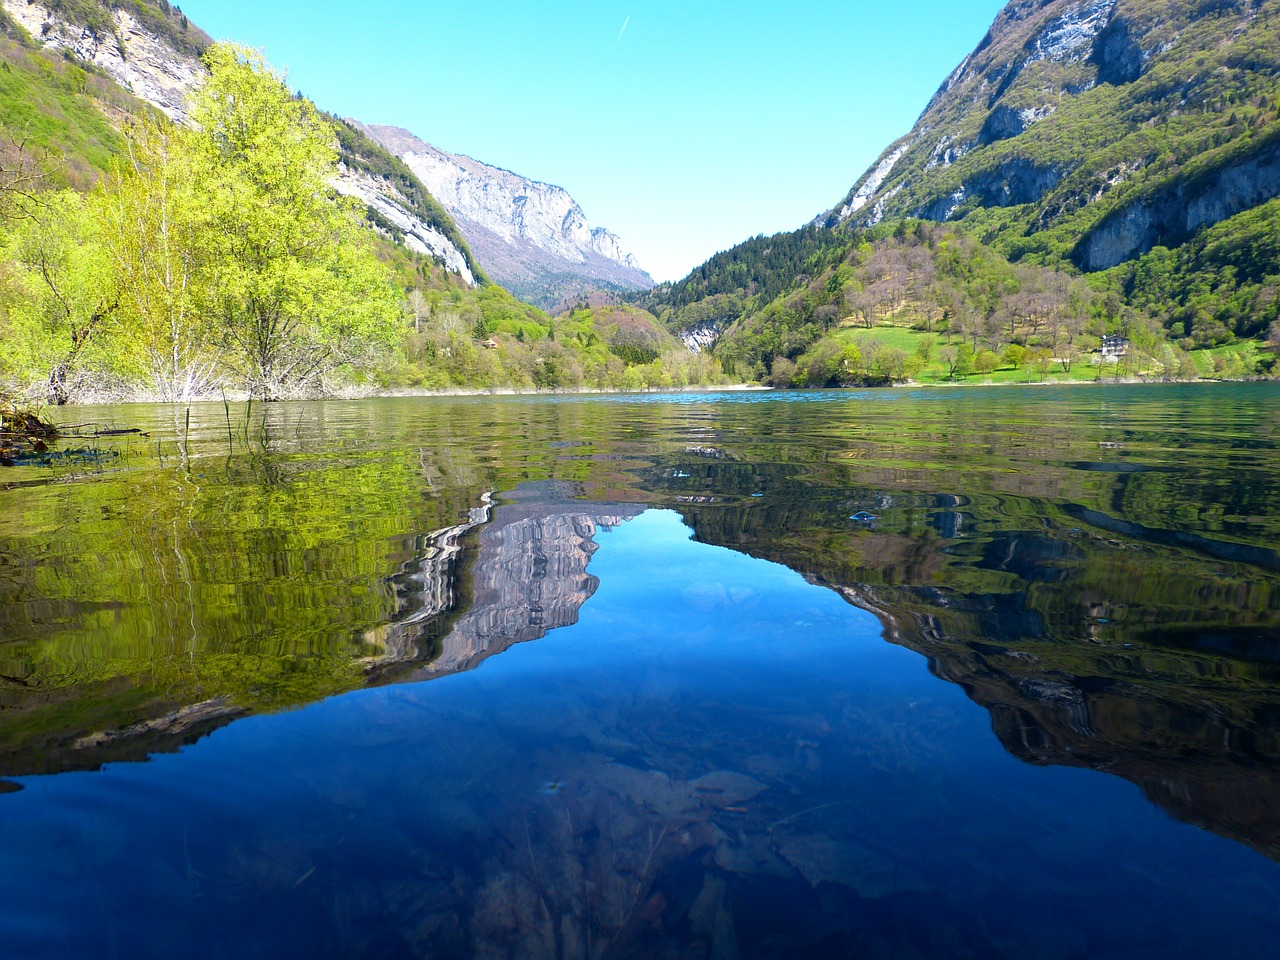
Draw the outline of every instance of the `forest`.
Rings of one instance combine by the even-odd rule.
[[[1235,337],[1223,321],[1211,328],[1203,316],[1249,315],[1252,330],[1268,331],[1271,343],[1280,342],[1267,242],[1245,243],[1253,258],[1239,256],[1241,220],[1263,234],[1266,221],[1261,211],[1255,219],[1239,218],[1174,253],[1160,247],[1137,262],[1103,273],[1083,275],[1067,264],[1014,263],[958,226],[906,219],[868,229],[806,227],[788,234],[755,238],[716,256],[679,283],[663,285],[638,300],[672,330],[714,335],[716,357],[727,375],[782,386],[871,386],[914,380],[959,380],[974,376],[999,380],[1058,379],[1245,377],[1271,374],[1276,354],[1256,340]],[[1098,363],[1105,337],[1122,337],[1127,347],[1119,363]],[[1200,319],[1180,322],[1191,311]]]

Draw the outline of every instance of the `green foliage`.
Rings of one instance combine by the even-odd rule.
[[[818,272],[838,259],[857,238],[815,226],[807,226],[799,230],[767,237],[760,235],[712,257],[681,281],[662,284],[635,298],[635,302],[659,315],[670,330],[687,329],[705,322],[715,322],[739,315],[748,301],[761,305],[771,301],[794,285],[799,277]]]
[[[348,122],[321,117],[308,102],[292,94],[257,54],[232,47],[208,47],[197,30],[188,33],[213,70],[190,109],[198,130],[184,130],[145,110],[101,75],[23,46],[21,30],[6,27],[19,41],[0,40],[0,132],[9,132],[12,151],[0,154],[0,214],[36,218],[10,224],[3,242],[9,269],[0,273],[0,330],[8,348],[0,358],[0,379],[34,396],[54,391],[60,400],[82,388],[97,396],[128,395],[145,381],[148,395],[179,402],[230,387],[269,397],[370,373],[384,386],[487,388],[644,388],[720,382],[719,366],[709,357],[696,357],[641,309],[611,307],[553,318],[486,281],[455,224],[406,167]],[[332,195],[328,186],[337,156],[352,170],[380,179],[410,210],[461,248],[481,286],[471,289],[429,257],[405,249],[395,225]],[[58,16],[106,36],[114,26],[110,11],[125,9],[150,28],[183,29],[181,12],[163,3],[111,4],[69,0],[57,9]],[[41,200],[39,189],[62,183],[86,190],[100,182],[89,196]],[[123,137],[105,118],[133,113]]]
[[[553,318],[498,287],[466,288],[439,270],[425,278],[420,271],[408,298],[407,325],[401,341],[402,362],[379,375],[383,386],[437,389],[463,388],[570,389],[638,389],[717,384],[723,381],[718,364],[709,356],[692,354],[646,311],[632,306],[608,305],[577,309]]]
[[[332,197],[328,185],[337,164],[332,130],[307,101],[294,97],[257,54],[239,48],[214,46],[207,53],[211,74],[193,101],[194,131],[159,120],[139,120],[131,131],[130,149],[103,187],[88,197],[69,192],[48,196],[10,233],[11,274],[6,322],[14,344],[4,374],[27,383],[46,377],[51,400],[65,402],[77,371],[91,365],[99,377],[148,378],[160,397],[184,400],[222,383],[268,398],[315,384],[343,366],[368,361],[392,346],[399,317],[398,299],[354,203]]]
[[[1200,347],[1260,336],[1274,314],[1273,278],[1280,274],[1280,256],[1264,222],[1274,218],[1274,207],[1251,210],[1196,236],[1189,236],[1180,207],[1211,211],[1218,202],[1230,213],[1233,189],[1248,197],[1248,168],[1270,169],[1280,145],[1280,18],[1271,4],[1131,1],[1117,7],[1103,45],[1084,59],[1027,59],[1053,17],[1060,16],[1065,3],[1001,15],[985,40],[926,109],[912,134],[895,145],[900,155],[854,223],[876,209],[878,216],[947,219],[1018,264],[1056,265],[1071,257],[1084,264],[1091,237],[1122,215],[1138,212],[1135,243],[1160,246],[1099,281],[1122,291],[1127,305],[1160,322],[1183,347]],[[1131,63],[1122,69],[1104,62],[1127,42]],[[1026,110],[1041,118],[1025,126]],[[844,203],[827,220],[834,224]]]
[[[39,217],[22,220],[9,236],[6,257],[13,267],[7,292],[4,326],[6,349],[0,359],[0,375],[14,383],[44,383],[50,403],[67,403],[79,372],[105,337],[109,337],[118,320],[119,284],[103,242],[101,225],[90,202],[82,195],[70,190],[42,196]]]
[[[368,348],[391,338],[396,310],[388,278],[373,256],[368,238],[356,223],[364,209],[332,197],[327,186],[337,167],[333,130],[308,101],[294,97],[256,52],[217,44],[205,54],[212,74],[195,95],[191,115],[198,132],[189,139],[198,178],[202,177],[204,210],[193,211],[202,221],[195,232],[211,241],[206,275],[210,314],[227,349],[224,359],[255,394],[271,400],[287,389],[315,382],[337,367],[361,359]]]
[[[771,284],[782,291],[770,300],[724,289],[733,273],[744,275],[755,269],[752,257],[773,257],[771,245],[754,240],[717,259],[728,270],[703,269],[711,294],[662,315],[679,318],[679,327],[704,304],[712,304],[701,316],[715,315],[725,329],[714,350],[725,370],[745,377],[763,368],[775,385],[784,378],[794,385],[884,384],[908,378],[928,364],[932,346],[917,360],[917,344],[871,347],[856,356],[842,354],[844,329],[911,328],[966,339],[974,357],[983,348],[994,357],[1010,340],[1047,346],[1058,353],[1077,348],[1077,337],[1108,332],[1111,320],[1094,315],[1098,293],[1064,269],[1016,265],[959,230],[915,221],[901,221],[864,231],[831,232],[825,247],[812,234],[813,228],[776,238],[778,248],[808,248],[804,271],[785,284],[783,272],[770,275]],[[774,362],[780,357],[798,366],[793,372],[784,363],[781,376]],[[679,288],[686,297],[690,287]]]

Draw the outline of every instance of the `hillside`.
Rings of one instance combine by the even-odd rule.
[[[1274,225],[1280,209],[1280,0],[1155,3],[1148,0],[1015,0],[1002,11],[973,52],[948,76],[908,134],[887,147],[838,205],[799,231],[749,240],[708,260],[683,280],[637,299],[694,347],[712,349],[727,370],[777,383],[867,382],[840,365],[853,331],[881,327],[898,348],[911,345],[900,331],[968,341],[957,369],[1013,377],[1021,367],[1004,359],[1010,345],[1067,375],[1076,356],[1094,357],[1106,335],[1129,340],[1127,373],[1148,376],[1249,376],[1275,369],[1274,353],[1259,350],[1260,340],[1280,341],[1280,250]],[[928,360],[894,366],[889,381],[931,370]],[[1065,351],[1060,328],[1043,317],[1066,319],[1074,333]]]
[[[808,226],[794,232],[754,238],[713,257],[680,282],[661,285],[638,300],[693,349],[711,351],[728,376],[784,386],[880,385],[905,381],[952,381],[975,377],[992,382],[1148,378],[1247,377],[1272,372],[1276,357],[1255,341],[1203,344],[1184,334],[1186,309],[1169,309],[1178,296],[1212,297],[1206,278],[1215,268],[1244,283],[1250,271],[1274,262],[1275,242],[1267,207],[1245,216],[1254,243],[1245,250],[1212,230],[1180,251],[1156,251],[1128,295],[1115,272],[1084,277],[1067,264],[1016,263],[956,225],[903,219],[866,228]],[[1232,300],[1241,317],[1254,317],[1258,297]]]
[[[127,255],[105,212],[148,182],[136,158],[179,136],[160,113],[187,127],[192,94],[208,75],[209,38],[168,4],[55,3],[49,6],[0,0],[0,270],[0,392],[61,402],[79,398],[192,398],[246,390],[268,396],[307,394],[353,383],[389,388],[547,388],[668,386],[719,381],[718,367],[707,357],[695,357],[642,310],[609,305],[609,297],[591,296],[571,315],[554,318],[489,281],[451,216],[406,164],[368,136],[359,124],[315,114],[337,143],[336,163],[324,177],[332,192],[359,200],[392,305],[394,326],[367,343],[332,340],[341,362],[325,359],[315,369],[329,371],[287,384],[254,380],[231,368],[230,329],[188,291],[142,302],[136,270],[107,265]],[[165,303],[181,304],[182,323],[154,325]],[[213,248],[195,235],[187,249],[187,269]],[[309,102],[293,97],[300,123],[315,112]],[[606,253],[615,239],[597,230],[589,238]],[[189,214],[196,223],[213,198],[205,196]],[[219,297],[216,283],[200,296]],[[155,349],[170,337],[174,351]],[[577,301],[577,286],[560,290]],[[152,251],[150,230],[140,250]]]
[[[340,138],[343,166],[334,188],[368,206],[370,222],[391,240],[432,258],[473,285],[490,276],[525,300],[550,310],[596,288],[621,292],[649,288],[653,282],[608,230],[590,225],[577,203],[560,187],[539,183],[466,157],[444,153],[396,126],[366,126],[358,121],[332,117]],[[90,67],[137,98],[180,122],[185,119],[185,99],[204,71],[199,59],[210,38],[166,0],[0,0],[0,10],[25,43]]]
[[[958,224],[1015,261],[1068,262],[1089,273],[1113,269],[1127,294],[1151,300],[1141,258],[1160,248],[1179,249],[1213,227],[1228,240],[1252,227],[1237,218],[1280,195],[1280,3],[1275,0],[1017,0],[1004,8],[978,46],[947,78],[909,133],[891,145],[821,222],[867,226],[904,216]],[[1174,257],[1201,274],[1218,294],[1181,317],[1182,335],[1201,345],[1260,335],[1275,316],[1266,303],[1245,318],[1238,307],[1218,316],[1227,301],[1253,298],[1280,270],[1275,261],[1251,264],[1245,289],[1203,256],[1202,243]],[[1189,295],[1166,289],[1185,308]]]

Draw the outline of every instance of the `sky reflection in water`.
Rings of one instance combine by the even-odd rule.
[[[690,956],[1265,957],[1280,934],[1280,866],[1241,845],[1167,818],[1126,781],[1081,769],[1030,766],[1011,757],[992,734],[989,713],[929,674],[923,657],[882,640],[880,621],[784,567],[695,541],[674,512],[653,510],[597,535],[589,570],[600,582],[574,624],[513,648],[468,673],[338,696],[292,712],[240,720],[176,754],[90,773],[23,779],[24,791],[0,798],[0,941],[13,957]]]

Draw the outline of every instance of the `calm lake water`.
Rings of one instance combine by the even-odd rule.
[[[65,414],[72,432],[47,459],[0,470],[0,955],[6,957],[1127,958],[1274,958],[1280,938],[1280,388],[1261,384],[600,397],[419,399],[241,406],[75,408]]]

